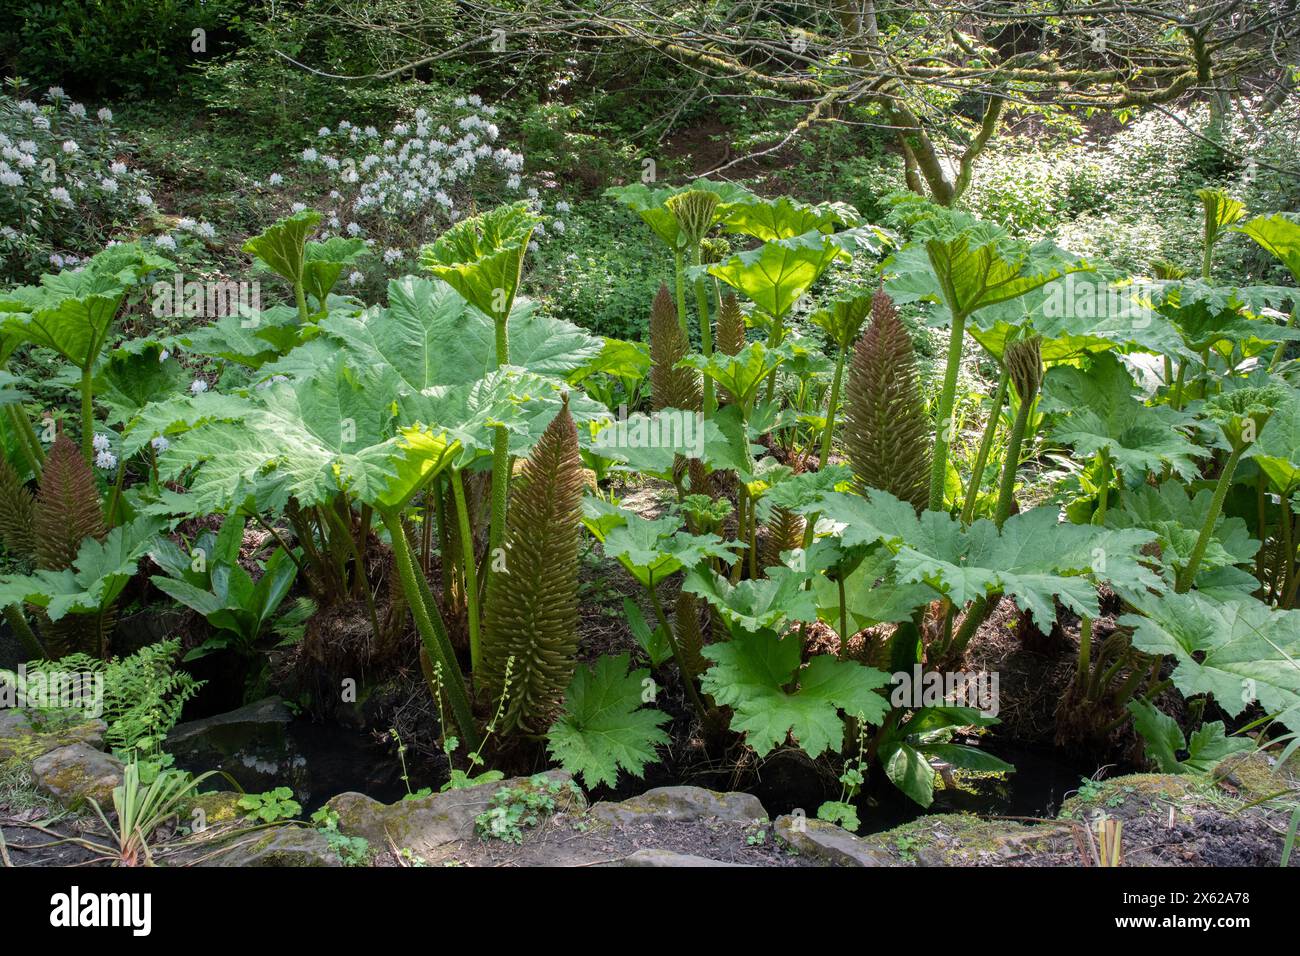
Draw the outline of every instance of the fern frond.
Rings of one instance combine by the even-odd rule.
[[[874,488],[886,491],[922,510],[927,504],[930,466],[929,421],[919,387],[913,344],[889,297],[880,291],[873,298],[871,323],[855,347],[846,385],[844,438],[858,491]]]
[[[505,569],[491,573],[484,617],[482,683],[493,700],[505,699],[504,728],[519,728],[527,733],[544,733],[559,711],[576,663],[578,558],[584,478],[575,426],[566,400],[512,483],[505,541]],[[510,674],[509,687],[504,686],[508,666]]]

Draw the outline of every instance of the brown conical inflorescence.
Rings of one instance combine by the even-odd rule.
[[[889,297],[882,290],[873,297],[871,322],[854,349],[845,390],[844,439],[858,492],[878,488],[914,505],[920,511],[928,502],[930,462],[930,423],[920,391],[913,344]]]

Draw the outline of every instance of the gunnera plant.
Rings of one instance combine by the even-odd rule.
[[[803,517],[785,508],[773,506],[760,556],[763,567],[776,567],[782,564],[781,555],[782,551],[791,551],[802,547],[805,530],[805,521]]]
[[[545,733],[561,707],[575,667],[577,644],[578,553],[581,527],[580,504],[585,485],[576,429],[566,400],[517,474],[511,486],[505,541],[504,566],[489,577],[484,625],[482,683],[492,701],[505,698],[501,727],[536,734]],[[510,675],[508,693],[505,688],[507,669]]]
[[[728,355],[737,355],[746,345],[746,328],[743,314],[736,296],[732,293],[728,293],[721,298],[717,323],[717,350]],[[728,403],[734,399],[724,389],[719,391],[719,404]]]
[[[874,488],[887,492],[921,510],[927,506],[930,473],[929,421],[921,395],[912,341],[891,300],[883,291],[873,296],[870,324],[855,347],[846,385],[845,443],[858,491]]]
[[[674,366],[689,352],[689,343],[679,324],[675,303],[666,285],[661,285],[652,303],[650,324],[651,377],[653,409],[675,408],[687,411],[699,411],[701,407],[701,390],[698,373],[689,367],[678,368]]]
[[[35,505],[34,497],[6,458],[0,455],[0,538],[10,556],[29,563],[34,554],[34,532],[33,528]]]

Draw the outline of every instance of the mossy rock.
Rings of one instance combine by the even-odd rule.
[[[1158,802],[1180,804],[1197,802],[1197,793],[1210,787],[1209,778],[1198,775],[1147,774],[1132,774],[1107,779],[1090,786],[1068,798],[1062,805],[1059,818],[1083,821],[1101,810],[1113,817],[1123,818]]]
[[[223,867],[337,867],[343,865],[330,846],[328,840],[320,831],[306,827],[286,825],[257,830],[238,839],[209,861],[208,865]]]
[[[7,770],[28,767],[40,757],[54,750],[74,744],[83,744],[95,749],[102,748],[106,725],[102,720],[94,719],[62,726],[34,724],[28,714],[23,711],[12,710],[0,712],[0,765]]]
[[[113,790],[123,782],[123,763],[112,756],[82,743],[75,743],[45,753],[33,762],[31,774],[36,787],[69,809],[79,809],[92,799],[105,809],[111,807]]]
[[[224,824],[235,823],[242,820],[248,813],[238,806],[238,802],[244,795],[238,792],[224,791],[214,791],[196,795],[185,803],[180,815],[183,821],[187,821],[189,825],[194,825],[196,814],[201,813],[202,824],[209,827]]]
[[[1070,835],[1068,825],[1051,823],[1025,824],[1012,821],[986,819],[968,814],[937,814],[924,816],[895,828],[865,837],[862,841],[869,848],[891,854],[897,862],[929,866],[966,866],[1001,862],[1010,858],[1048,852],[1061,837]]]
[[[386,847],[391,839],[396,845],[424,855],[437,848],[464,840],[478,839],[474,824],[477,817],[487,809],[494,794],[504,788],[519,790],[533,787],[532,778],[520,777],[445,792],[386,805],[360,793],[346,793],[335,796],[326,804],[327,808],[338,814],[338,830],[346,835],[365,837],[373,847]],[[585,800],[565,786],[555,794],[556,813],[585,811]],[[568,774],[554,770],[542,775],[552,783],[567,784],[572,780]]]

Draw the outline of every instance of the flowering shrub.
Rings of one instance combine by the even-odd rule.
[[[344,120],[332,128],[320,127],[314,144],[303,149],[298,158],[298,171],[326,197],[313,205],[324,212],[322,239],[334,235],[365,239],[388,274],[397,274],[415,264],[419,245],[462,217],[505,201],[526,197],[540,207],[540,189],[525,182],[524,155],[500,143],[501,132],[495,121],[497,109],[477,96],[459,97],[437,114],[425,108],[416,109],[410,120],[396,123],[386,135],[373,126],[358,126]],[[565,221],[557,218],[537,228],[535,240],[566,231]],[[349,285],[358,286],[365,277],[355,270],[345,278]],[[265,185],[279,188],[285,179],[277,172]],[[558,215],[569,211],[568,203],[558,202],[552,210]]]
[[[92,115],[84,105],[73,101],[57,86],[44,95],[44,104],[0,96],[0,275],[9,280],[30,279],[44,270],[78,263],[83,256],[99,249],[119,226],[130,224],[155,208],[147,177],[126,162],[126,148],[114,135],[111,110],[105,108]]]

